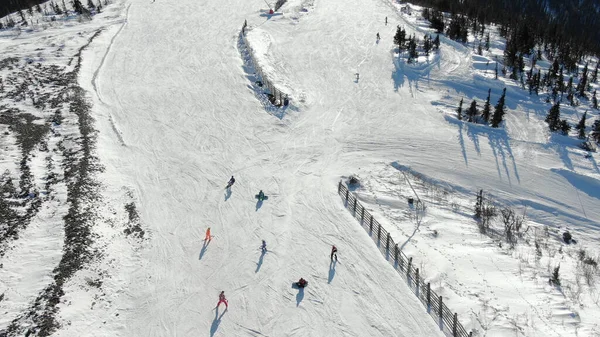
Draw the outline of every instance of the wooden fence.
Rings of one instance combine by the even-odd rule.
[[[272,82],[266,77],[254,56],[254,53],[246,38],[246,33],[248,29],[246,20],[242,27],[241,33],[241,37],[247,49],[257,76],[261,82],[257,84],[265,89],[265,93],[268,97],[272,105],[279,106],[286,106],[289,104],[289,100],[288,95],[282,92],[274,86]]]
[[[446,335],[454,337],[472,337],[472,332],[467,332],[466,330],[458,320],[458,315],[450,310],[443,301],[442,296],[437,295],[431,288],[430,283],[425,283],[420,274],[419,268],[415,268],[412,257],[407,257],[393,240],[390,234],[373,217],[361,204],[345,185],[340,181],[338,188],[338,193],[345,202],[345,206],[361,224],[369,234],[385,257],[403,277],[406,281],[409,287],[426,308],[427,312],[435,319],[441,329]]]

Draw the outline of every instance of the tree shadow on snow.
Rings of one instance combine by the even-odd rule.
[[[203,246],[200,252],[199,256],[199,260],[201,260],[203,257],[205,253],[210,242],[210,240],[205,240],[203,244]]]
[[[265,253],[266,255],[266,250],[263,250],[259,258],[259,260],[257,264],[257,269],[256,267],[255,273],[258,273],[262,265],[264,259]]]
[[[332,281],[335,276],[336,270],[335,270],[337,262],[338,261],[331,261],[329,268],[328,284],[331,284]]]
[[[407,66],[406,61],[401,57],[394,55],[397,50],[392,50],[393,57],[393,61],[396,69],[392,72],[391,77],[394,83],[394,91],[396,92],[408,82],[409,89],[414,97],[414,91],[419,91],[419,80],[425,78],[428,82],[430,72],[432,68],[436,63],[439,67],[439,58],[432,62],[428,61],[419,63],[412,63]]]
[[[231,189],[226,189],[224,199],[226,201],[231,197],[232,193]]]
[[[459,145],[461,146],[461,150],[466,167],[468,167],[468,160],[466,151],[465,146],[463,132],[462,128],[464,123],[456,118],[453,117],[448,115],[444,115],[444,119],[449,123],[455,125],[458,129],[458,133],[459,131],[458,137]]]
[[[219,315],[219,309],[217,306],[216,310],[215,317],[212,323],[210,331],[210,336],[213,337],[217,330],[221,322],[221,319],[227,310],[226,308],[220,316]]]
[[[458,139],[465,164],[468,168],[468,161],[463,132],[463,127],[467,128],[467,137],[471,140],[478,155],[482,155],[479,141],[479,137],[483,136],[488,138],[489,145],[494,157],[499,178],[502,179],[503,173],[508,180],[509,186],[512,182],[511,172],[520,184],[520,177],[510,143],[509,137],[504,128],[492,128],[486,125],[461,121],[449,115],[445,115],[444,118],[448,123],[456,125],[459,132]]]

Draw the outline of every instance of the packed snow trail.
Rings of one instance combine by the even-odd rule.
[[[262,335],[271,336],[437,336],[440,332],[397,274],[380,255],[370,239],[341,204],[335,188],[340,176],[355,173],[369,174],[372,168],[397,161],[435,178],[469,189],[485,188],[497,191],[498,197],[524,202],[539,219],[576,218],[583,208],[591,221],[580,223],[593,229],[595,197],[581,194],[579,200],[566,179],[555,179],[556,155],[537,143],[538,154],[532,158],[521,148],[532,145],[510,141],[507,132],[518,132],[518,123],[505,130],[482,133],[464,131],[429,104],[447,94],[446,84],[457,82],[472,67],[452,45],[443,45],[440,62],[420,73],[408,66],[398,71],[394,66],[392,37],[396,26],[404,23],[385,2],[377,0],[335,0],[313,3],[307,13],[266,17],[259,3],[248,3],[184,0],[179,2],[131,0],[126,26],[108,31],[104,43],[97,42],[87,72],[97,72],[95,106],[100,129],[99,152],[111,183],[134,189],[141,217],[152,238],[133,260],[124,261],[114,299],[121,320],[114,320],[111,328],[125,335],[155,336],[208,334],[212,336]],[[293,87],[296,110],[290,109],[282,121],[265,112],[251,89],[237,46],[239,31],[246,18],[251,28],[248,39],[267,53],[261,56],[274,71],[274,81]],[[330,270],[328,257],[332,243],[340,249],[340,264]],[[223,289],[230,303],[228,312],[213,310]],[[290,286],[302,276],[310,282],[303,293]],[[210,226],[215,239],[203,246],[204,232]],[[270,198],[259,204],[254,197],[261,188]],[[232,174],[237,179],[229,194],[223,188]],[[262,255],[259,249],[262,238],[267,241],[270,251]],[[468,77],[455,88],[474,88]],[[566,200],[559,200],[554,191],[565,191]],[[378,45],[375,40],[377,32],[382,36]],[[111,34],[119,34],[110,45]]]
[[[383,260],[369,238],[345,211],[335,191],[338,178],[347,171],[340,157],[344,147],[347,126],[360,114],[349,104],[335,123],[336,110],[327,111],[343,98],[290,117],[291,125],[269,116],[250,91],[236,44],[243,19],[263,21],[258,12],[259,3],[184,0],[178,2],[133,0],[129,8],[128,21],[112,43],[104,63],[100,60],[111,40],[96,44],[96,60],[89,62],[89,73],[97,71],[95,105],[100,127],[99,151],[109,177],[134,189],[142,220],[152,237],[138,257],[123,268],[122,289],[115,289],[115,301],[122,321],[112,322],[113,328],[124,335],[151,336],[207,334],[217,336],[263,335],[270,336],[437,336],[441,332],[394,270]],[[367,62],[374,56],[363,45],[345,52]],[[330,269],[329,253],[332,244],[338,245],[342,264]],[[223,289],[230,303],[228,312],[213,310]],[[302,293],[290,286],[302,276],[310,283]],[[270,198],[258,204],[254,196],[261,188]],[[230,193],[223,189],[231,174],[237,179]],[[203,246],[204,231],[210,226],[214,238]],[[366,7],[389,10],[376,1],[368,1]],[[332,71],[341,76],[342,63],[332,62]],[[269,251],[261,257],[261,238],[269,244]],[[312,51],[318,52],[326,41],[313,41]],[[305,86],[311,96],[317,92],[310,86]],[[321,68],[313,68],[311,76],[317,75]]]

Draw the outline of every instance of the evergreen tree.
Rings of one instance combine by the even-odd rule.
[[[592,83],[596,83],[597,82],[598,70],[598,66],[600,63],[600,59],[599,62],[596,63],[596,66],[592,74],[591,81]]]
[[[461,102],[460,100],[459,105],[457,111],[457,116],[458,120],[462,120],[462,110],[463,100],[461,97]]]
[[[63,12],[58,4],[54,3],[52,4],[51,5],[51,6],[53,9],[55,13],[55,14],[59,15],[63,13]]]
[[[466,113],[468,117],[468,122],[473,122],[478,114],[477,103],[475,99],[471,102],[471,104],[469,108],[468,108]]]
[[[564,75],[563,71],[563,67],[561,67],[559,71],[557,82],[557,90],[564,93],[565,92]]]
[[[404,48],[404,46],[406,38],[406,33],[404,29],[403,29],[399,26],[397,26],[397,30],[395,35],[394,38],[394,43],[398,45],[399,49],[399,53],[400,51],[401,53]]]
[[[583,139],[585,138],[585,130],[586,126],[585,126],[587,114],[587,111],[586,111],[580,120],[576,127],[576,128],[578,131],[578,138]]]
[[[434,46],[436,50],[438,50],[440,46],[440,41],[439,34],[437,34],[436,37],[433,42],[433,46]]]
[[[62,0],[63,9],[62,7],[62,9],[65,14],[68,14],[68,10],[66,6],[65,0]]]
[[[554,132],[560,129],[561,124],[560,117],[560,106],[558,102],[557,101],[552,107],[549,111],[549,112],[545,120],[549,127],[550,131]]]
[[[40,4],[37,4],[36,7],[36,11],[41,14],[43,12],[41,7]]]
[[[483,122],[487,124],[489,121],[491,109],[490,108],[490,103],[491,89],[488,89],[488,94],[482,113]]]
[[[417,49],[416,51],[417,44],[415,35],[408,39],[408,48],[409,56],[408,61],[410,64],[413,60],[417,60],[418,56]]]
[[[495,78],[497,81],[498,77],[498,59],[496,56],[495,69]]]
[[[88,7],[90,10],[94,10],[96,7],[92,0],[88,0]]]
[[[586,63],[582,72],[581,78],[577,86],[577,91],[579,96],[582,97],[586,97],[585,92],[587,88],[588,84],[588,63]]]
[[[481,43],[479,43],[477,49],[477,53],[478,55],[482,55],[482,49],[483,51]]]
[[[429,36],[425,34],[423,44],[423,49],[425,53],[426,56],[429,56],[429,53],[431,49],[431,40]]]
[[[596,95],[596,91],[595,89],[592,97],[592,105],[594,109],[598,110],[598,103]]]
[[[23,23],[26,25],[27,25],[27,22],[24,14],[22,10],[19,10],[18,12],[21,18]]]
[[[598,143],[600,143],[600,119],[596,119],[592,127],[592,131],[590,133],[591,137]]]
[[[486,35],[485,44],[485,50],[488,51],[489,51],[490,45],[490,38],[489,31]]]
[[[492,127],[497,128],[503,120],[503,116],[505,115],[505,100],[506,88],[504,88],[501,96],[496,106],[492,117],[491,124]]]
[[[82,5],[80,0],[72,0],[72,5],[75,12],[79,14],[83,14],[84,12],[84,10],[83,5]]]
[[[567,85],[566,90],[567,94],[567,98],[571,105],[573,106],[574,105],[574,101],[573,84],[573,76],[571,76]]]
[[[568,134],[571,129],[571,127],[567,121],[563,119],[563,120],[560,121],[560,130],[563,135],[568,135]]]

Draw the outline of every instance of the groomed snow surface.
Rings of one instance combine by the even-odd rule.
[[[492,26],[492,48],[480,57],[472,51],[476,36],[465,46],[442,37],[441,51],[408,65],[392,44],[397,24],[420,37],[429,30],[415,7],[410,16],[398,4],[385,0],[290,0],[273,16],[262,1],[114,0],[90,21],[73,20],[1,37],[0,49],[22,59],[58,49],[69,57],[35,59],[65,66],[96,30],[103,30],[83,52],[78,82],[87,92],[98,133],[96,153],[104,169],[100,176],[102,197],[95,211],[102,215],[94,227],[94,245],[102,254],[67,282],[58,308],[59,336],[444,336],[439,327],[338,197],[337,182],[354,173],[361,179],[358,198],[418,265],[425,279],[475,336],[600,336],[600,310],[597,269],[591,270],[591,283],[586,282],[580,250],[598,261],[600,209],[600,173],[597,153],[586,159],[574,136],[550,135],[543,120],[550,106],[539,96],[531,96],[511,79],[493,80],[495,55],[501,55],[503,42]],[[51,277],[61,254],[61,218],[66,212],[66,186],[60,186],[0,262],[0,331],[27,310]],[[472,215],[477,190],[483,189],[498,203],[526,215],[529,230],[512,250],[500,236],[480,234]],[[491,87],[493,105],[506,86],[508,113],[501,129],[456,120],[455,109],[462,96],[465,110],[474,97],[482,105]],[[239,35],[245,19],[248,23],[247,39],[258,65],[280,90],[290,94],[290,107],[273,108],[260,94]],[[0,169],[18,173],[16,140],[3,138]],[[587,108],[589,122],[599,117],[584,101],[578,108],[563,107],[562,116],[574,124]],[[419,214],[405,202],[416,193],[428,208]],[[547,284],[551,271],[560,264],[562,287]],[[339,248],[339,263],[331,266],[329,256],[332,243]],[[229,309],[215,307],[221,290],[228,297]],[[44,175],[44,161],[32,162],[36,179]],[[578,244],[566,245],[559,240],[568,229]],[[291,287],[301,276],[310,282],[303,291]],[[124,234],[130,228],[143,228],[143,238]],[[260,203],[253,197],[262,189],[270,199]],[[237,181],[230,191],[223,189],[232,174]],[[209,226],[214,238],[206,243],[203,235]],[[264,238],[269,251],[262,255],[259,246]],[[48,147],[57,147],[50,137]]]

